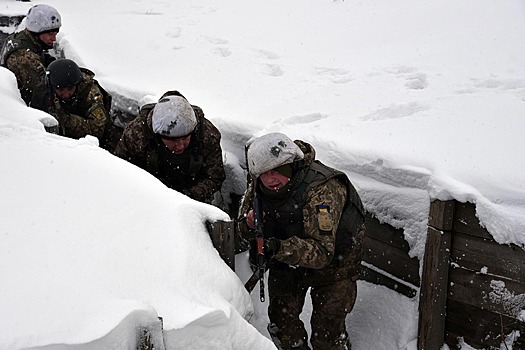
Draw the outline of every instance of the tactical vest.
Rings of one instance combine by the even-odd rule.
[[[147,118],[150,111],[154,108],[155,104],[149,104],[142,107],[139,113],[139,118],[143,118],[144,133],[147,141],[146,150],[146,170],[150,173],[158,178],[169,187],[180,191],[191,186],[203,166],[204,158],[202,153],[204,136],[204,114],[201,108],[197,106],[191,105],[195,113],[197,121],[197,126],[193,133],[188,147],[183,154],[177,155],[174,154],[166,148],[158,136],[151,130],[147,124]]]
[[[305,204],[305,195],[312,189],[324,183],[333,178],[337,178],[347,189],[347,196],[345,204],[336,234],[336,241],[335,243],[336,251],[340,251],[345,248],[353,246],[353,239],[357,234],[361,226],[364,222],[365,217],[363,205],[355,189],[345,174],[341,172],[324,165],[320,161],[314,160],[311,165],[305,177],[297,189],[293,194],[280,202],[263,198],[263,209],[266,214],[265,219],[265,231],[277,238],[282,239],[287,239],[293,236],[304,238],[304,227],[303,208]]]

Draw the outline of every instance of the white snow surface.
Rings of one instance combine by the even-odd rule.
[[[99,82],[110,92],[137,101],[139,105],[156,101],[166,90],[179,90],[220,129],[228,179],[224,189],[239,193],[244,189],[244,143],[251,137],[277,131],[313,144],[321,161],[346,172],[358,190],[367,209],[381,221],[403,229],[413,257],[423,258],[430,199],[469,201],[476,204],[478,218],[499,243],[525,246],[525,28],[525,3],[520,0],[499,1],[481,0],[378,1],[336,0],[196,0],[192,1],[102,0],[81,1],[51,0],[44,2],[57,8],[64,21],[57,40],[66,57],[94,71]],[[237,256],[236,274],[221,261],[208,236],[204,222],[229,219],[220,209],[193,201],[165,187],[151,175],[97,147],[94,137],[73,140],[46,133],[43,126],[57,123],[51,116],[24,106],[11,72],[0,67],[0,265],[0,349],[133,349],[136,325],[149,326],[162,316],[167,349],[274,349],[266,330],[266,303],[259,303],[257,287],[251,298],[241,285],[250,274],[244,253]],[[383,287],[359,281],[356,307],[346,320],[354,349],[416,349],[418,298],[409,299]],[[37,1],[0,0],[0,15],[25,14]],[[307,304],[302,316],[308,320],[312,305]]]

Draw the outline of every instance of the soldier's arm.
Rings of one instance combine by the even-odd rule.
[[[220,145],[220,135],[216,129],[214,130],[216,134],[206,135],[209,139],[205,144],[205,152],[203,155],[204,159],[203,160],[204,163],[197,177],[195,184],[187,190],[189,196],[197,200],[203,201],[211,197],[216,192],[220,190],[222,184],[225,179],[225,173],[222,155],[222,149]]]
[[[253,182],[250,182],[247,189],[244,194],[242,198],[238,215],[236,222],[237,227],[237,231],[243,239],[249,240],[254,238],[253,231],[247,226],[246,221],[246,217],[248,213],[253,207]]]
[[[335,237],[346,199],[346,189],[337,179],[332,179],[312,190],[307,194],[305,207],[303,208],[304,224],[304,238],[300,238],[295,236],[281,242],[281,246],[274,258],[277,260],[290,265],[316,269],[320,269],[328,265],[334,257],[335,245]]]
[[[145,169],[146,167],[147,140],[144,134],[144,128],[145,118],[137,117],[126,125],[113,154],[141,168]]]
[[[29,50],[18,50],[10,54],[6,62],[7,68],[13,72],[17,78],[19,90],[24,90],[32,93],[37,87],[45,82],[46,70],[38,55]],[[27,105],[30,101],[26,101]]]
[[[106,124],[109,119],[109,115],[104,106],[102,94],[96,85],[93,85],[87,97],[86,101],[81,101],[85,110],[84,115],[66,114],[64,127],[67,135],[76,138],[84,137],[87,135],[91,135],[97,137],[100,141],[104,134]]]

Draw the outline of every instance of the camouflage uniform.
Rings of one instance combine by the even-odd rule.
[[[114,154],[153,174],[167,186],[185,194],[194,199],[202,202],[211,203],[214,193],[220,190],[222,184],[225,179],[225,173],[222,158],[222,150],[220,144],[221,135],[219,131],[210,121],[205,118],[202,109],[197,106],[192,106],[197,119],[197,125],[191,136],[190,144],[182,154],[176,155],[169,150],[162,142],[160,136],[154,133],[152,127],[152,119],[154,104],[142,106],[139,116],[127,125],[117,146]],[[181,95],[177,92],[169,92],[163,96],[174,95]]]
[[[110,103],[106,92],[101,89],[94,77],[94,73],[87,69],[81,67],[82,75],[82,80],[76,87],[75,93],[71,98],[66,101],[60,100],[54,93],[52,87],[45,83],[38,86],[35,90],[30,106],[39,109],[52,115],[59,121],[59,135],[77,139],[90,135],[97,137],[102,147],[112,151],[109,133],[112,127],[112,123],[109,114]]]
[[[356,299],[356,281],[363,251],[364,225],[364,211],[359,196],[345,175],[314,160],[315,152],[311,145],[297,140],[297,144],[305,155],[304,159],[293,164],[296,170],[288,185],[290,191],[282,191],[285,195],[274,195],[262,185],[258,185],[264,213],[264,233],[266,239],[274,237],[280,240],[280,248],[268,263],[269,271],[268,283],[270,299],[268,313],[271,323],[268,329],[273,340],[280,349],[309,349],[306,330],[299,316],[302,310],[306,294],[310,287],[313,307],[311,322],[312,335],[310,340],[314,349],[350,349],[351,345],[346,331],[345,318],[352,309]],[[253,181],[249,185],[242,203],[237,227],[246,240],[254,237],[246,225],[245,217],[252,207]]]
[[[15,74],[20,92],[23,100],[29,105],[34,90],[45,81],[46,68],[54,59],[31,32],[25,29],[23,31],[10,35],[5,41],[0,54],[0,64],[10,70]]]

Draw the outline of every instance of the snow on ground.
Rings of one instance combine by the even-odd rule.
[[[225,194],[243,192],[244,143],[252,136],[276,130],[315,145],[320,160],[348,173],[367,207],[379,220],[404,229],[411,256],[423,257],[429,201],[434,198],[476,202],[478,218],[501,244],[513,243],[525,247],[525,138],[525,4],[518,0],[495,2],[487,0],[404,2],[308,0],[276,1],[234,0],[154,1],[94,0],[87,2],[48,0],[63,14],[59,45],[65,56],[94,71],[98,80],[109,91],[142,104],[155,101],[167,90],[176,89],[205,111],[207,117],[221,130],[228,177]],[[1,323],[0,348],[10,349],[63,342],[106,347],[127,334],[128,324],[149,322],[162,315],[170,346],[184,344],[184,348],[242,348],[241,342],[251,342],[256,349],[273,348],[266,336],[266,305],[259,302],[256,291],[249,299],[238,279],[222,263],[211,246],[202,223],[208,219],[226,218],[224,213],[164,189],[154,178],[94,147],[94,139],[68,140],[44,133],[43,125],[55,122],[45,114],[26,108],[16,92],[14,76],[0,67],[0,157],[2,161],[0,215],[2,238],[0,276],[21,288],[4,284]],[[359,297],[354,311],[347,320],[355,349],[415,349],[417,326],[417,299],[412,300],[378,286],[359,281]],[[0,0],[0,14],[23,14],[34,3]],[[237,272],[243,283],[249,273],[245,260],[239,260]],[[302,316],[307,319],[311,310],[307,304]],[[205,344],[188,345],[200,337]]]

